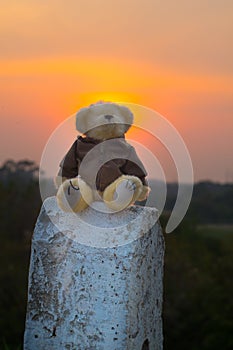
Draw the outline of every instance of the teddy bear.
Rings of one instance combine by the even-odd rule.
[[[82,135],[79,135],[61,162],[56,182],[58,184],[57,199],[58,204],[63,211],[70,212],[81,212],[96,201],[102,201],[107,208],[112,211],[120,211],[135,203],[135,201],[142,201],[146,199],[150,190],[146,179],[147,173],[133,146],[128,143],[125,138],[125,134],[133,124],[133,114],[129,108],[121,104],[117,104],[112,102],[98,102],[87,107],[81,108],[76,115],[76,129]]]

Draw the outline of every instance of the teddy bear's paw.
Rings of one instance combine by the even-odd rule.
[[[114,210],[119,211],[125,209],[136,201],[141,192],[142,184],[139,178],[132,176],[123,175],[113,183],[106,188],[103,195],[103,198],[107,206]]]
[[[119,209],[123,209],[130,205],[133,199],[135,188],[136,190],[136,185],[130,180],[123,180],[117,185],[113,196],[113,201],[115,206]]]
[[[57,201],[59,206],[63,211],[68,212],[79,212],[85,209],[88,205],[81,195],[80,187],[78,178],[73,178],[75,179],[69,179],[65,180],[63,184],[59,187],[57,194]]]
[[[135,183],[133,182],[135,181],[129,180],[125,180],[117,187],[116,191],[121,185],[123,185],[122,188],[123,190],[125,186],[126,191],[129,191],[133,193],[136,189],[137,187]]]
[[[149,186],[144,185],[142,188],[142,190],[140,194],[137,199],[137,201],[142,201],[146,200],[149,194],[151,189],[150,188]]]

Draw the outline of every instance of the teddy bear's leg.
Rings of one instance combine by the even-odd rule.
[[[57,201],[59,206],[63,211],[68,212],[79,212],[87,208],[88,206],[92,201],[92,192],[90,188],[84,181],[79,178],[72,178],[74,179],[69,179],[65,180],[59,188],[57,194]]]
[[[134,176],[127,175],[123,175],[116,180],[106,188],[103,194],[103,199],[107,206],[114,210],[119,211],[124,209],[135,202],[140,195],[142,190],[142,183],[140,179]]]

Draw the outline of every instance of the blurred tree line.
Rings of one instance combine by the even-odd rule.
[[[233,224],[233,184],[228,183],[224,184],[216,183],[208,181],[205,181],[194,184],[192,198],[186,217],[187,218],[194,220],[199,224]],[[178,183],[169,183],[167,186],[167,198],[165,206],[165,210],[171,211],[175,203],[176,198],[178,189]]]
[[[165,235],[166,246],[165,263],[163,324],[164,322],[164,350],[213,350],[218,349],[229,350],[233,348],[233,301],[232,297],[233,285],[232,279],[233,271],[233,228],[220,226],[198,226],[207,223],[233,224],[233,185],[219,185],[208,182],[195,185],[192,203],[185,219],[173,234]],[[33,229],[42,203],[39,190],[38,177],[38,166],[32,161],[24,160],[17,162],[10,160],[3,164],[0,170],[0,227],[1,243],[0,266],[0,349],[9,350],[22,349],[23,336],[25,320],[27,291],[27,282],[30,253],[30,245]],[[162,227],[168,221],[166,216],[174,204],[177,188],[177,184],[168,184],[168,198],[165,211],[161,218]]]
[[[38,168],[34,162],[26,160],[18,161],[8,160],[0,169],[0,231],[1,243],[0,266],[0,349],[11,349],[16,349],[22,342],[22,338],[25,319],[25,312],[27,292],[27,280],[30,251],[30,242],[33,229],[41,205],[41,201],[38,183]]]
[[[164,308],[163,312],[164,330],[164,350],[175,350],[217,350],[221,349],[228,350],[233,349],[233,300],[232,296],[233,288],[233,262],[232,258],[233,254],[233,227],[203,226],[199,228],[195,226],[193,220],[186,219],[173,233],[165,236],[166,246],[164,277]]]

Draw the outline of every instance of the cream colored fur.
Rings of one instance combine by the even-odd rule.
[[[56,189],[58,189],[66,179],[66,178],[60,176],[56,176],[54,180],[54,184]]]
[[[141,194],[143,186],[141,181],[138,177],[134,176],[127,175],[123,175],[117,179],[111,184],[106,188],[103,194],[103,199],[107,206],[112,209],[115,210],[119,211],[124,209],[128,206],[132,204],[138,199]],[[129,202],[128,201],[124,202],[118,202],[115,197],[116,197],[117,193],[117,188],[124,180],[128,180],[132,182],[135,186],[135,190],[133,191],[132,192],[132,196]]]
[[[88,207],[91,203],[93,199],[92,192],[91,188],[82,180],[79,178],[72,178],[74,179],[69,179],[65,180],[59,188],[57,194],[57,201],[59,206],[63,211],[68,212],[80,212]],[[68,203],[69,198],[67,194],[68,193],[68,189],[70,186],[70,182],[71,180],[73,186],[80,189],[81,190],[77,192],[77,202],[70,206],[69,201]]]
[[[91,188],[86,184],[86,182],[79,177],[78,178],[78,182],[81,194],[83,199],[87,205],[90,205],[92,203],[93,199],[93,192]],[[76,212],[81,210],[75,210]]]
[[[129,129],[133,122],[133,115],[131,111],[125,106],[112,103],[97,103],[86,108],[82,108],[76,115],[76,126],[77,130],[84,134],[97,139],[108,139],[121,136]],[[108,120],[104,117],[107,115],[111,115],[113,119]]]
[[[107,206],[116,211],[121,210],[132,204],[137,200],[145,200],[149,192],[149,188],[147,186],[143,186],[141,181],[137,176],[123,175],[106,188],[103,193],[93,190],[79,177],[73,179],[68,179],[57,176],[55,180],[55,183],[58,189],[57,196],[58,205],[65,211],[70,212],[70,211],[79,212],[85,209],[94,201],[103,199]],[[104,140],[123,136],[133,123],[133,114],[127,107],[113,103],[98,103],[82,109],[76,114],[76,129],[87,136],[95,139]],[[122,201],[116,199],[116,198],[122,183],[127,180],[134,184],[135,189],[133,191],[128,191],[129,197],[126,201],[127,193],[125,197],[122,191]],[[74,205],[67,192],[70,185],[70,180],[74,186],[80,189],[77,193],[77,201]],[[106,119],[106,115],[111,115],[111,120]],[[72,202],[72,206],[70,206],[68,201]],[[73,194],[75,197],[75,190]]]
[[[142,190],[138,198],[137,197],[137,201],[141,201],[146,200],[147,196],[148,197],[150,190],[150,188],[149,187],[144,185],[142,188]]]

